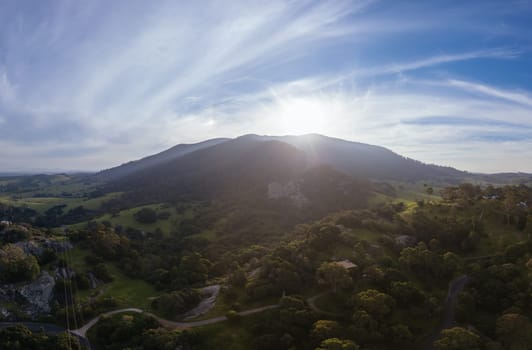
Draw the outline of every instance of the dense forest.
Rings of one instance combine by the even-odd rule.
[[[133,225],[124,227],[109,221],[88,221],[85,225],[65,226],[62,230],[48,229],[43,221],[37,220],[32,224],[3,221],[1,225],[0,276],[2,283],[31,283],[44,273],[56,274],[50,310],[33,313],[37,320],[64,325],[80,324],[104,312],[134,305],[123,295],[105,291],[125,279],[132,281],[141,280],[153,290],[153,297],[141,301],[149,315],[126,314],[104,317],[87,335],[97,349],[172,349],[177,346],[193,349],[209,348],[214,340],[227,343],[229,348],[284,349],[400,349],[425,348],[431,344],[437,349],[528,349],[531,345],[532,211],[532,189],[524,185],[496,187],[465,184],[440,189],[441,196],[405,203],[399,197],[351,209],[344,203],[327,211],[316,210],[311,216],[296,216],[298,208],[273,199],[268,210],[264,206],[268,201],[253,204],[235,201],[231,209],[215,202],[179,201],[156,210],[146,207],[133,212]],[[212,325],[189,330],[165,330],[160,319],[179,320],[204,299],[202,287],[214,284],[221,286],[212,315],[224,315],[227,323],[219,330]],[[173,211],[193,213],[167,233],[157,230],[150,232],[136,229],[134,225],[150,225],[167,221]],[[4,330],[7,339],[32,343],[37,335],[22,327]],[[10,320],[28,318],[27,314],[17,310],[16,301],[3,296]],[[18,220],[23,221],[29,209],[4,205],[3,213],[20,213]],[[245,317],[239,312],[270,305],[262,312]],[[224,327],[243,334],[243,339],[228,338]],[[62,337],[46,336],[46,342],[66,342]],[[374,187],[392,194],[390,187],[381,184]],[[299,221],[283,221],[283,217],[296,217]],[[424,185],[425,193],[434,192],[434,188]],[[115,205],[113,200],[101,206]]]

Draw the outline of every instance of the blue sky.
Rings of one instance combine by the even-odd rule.
[[[63,169],[98,170],[154,153],[179,143],[191,143],[215,137],[233,137],[248,133],[283,135],[316,133],[385,146],[403,155],[423,161],[479,172],[532,171],[532,1],[215,1],[58,1],[2,0],[0,5],[0,171],[27,169]]]

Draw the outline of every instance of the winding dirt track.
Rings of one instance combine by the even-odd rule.
[[[469,280],[469,278],[466,274],[451,281],[449,285],[447,296],[445,302],[443,306],[443,317],[442,321],[440,325],[426,341],[421,349],[426,350],[434,350],[433,344],[440,336],[442,330],[451,327],[454,323],[455,308],[456,304],[456,300],[458,296],[465,286]]]
[[[88,331],[91,328],[103,317],[123,313],[133,312],[136,313],[143,313],[155,318],[163,327],[173,329],[182,329],[199,327],[220,322],[227,321],[227,316],[221,316],[203,320],[186,322],[177,322],[161,318],[153,314],[137,308],[125,308],[104,313],[94,318],[83,326],[75,330],[71,330],[71,333],[81,337],[85,338]],[[243,311],[238,313],[239,315],[244,316],[262,312],[270,309],[277,308],[279,305],[269,305],[260,307]]]
[[[81,343],[91,350],[91,346],[86,335],[89,329],[93,327],[103,317],[123,313],[127,313],[131,312],[136,313],[142,313],[155,318],[160,324],[162,326],[169,329],[183,329],[199,327],[226,321],[228,320],[226,316],[221,316],[203,320],[184,322],[177,322],[161,318],[153,314],[137,308],[124,308],[104,313],[94,318],[78,329],[70,330],[70,332],[79,339]],[[42,329],[50,333],[54,334],[66,331],[67,330],[54,324],[25,322],[0,322],[0,329],[21,324],[33,330],[38,331]],[[280,305],[268,305],[243,311],[238,313],[240,316],[245,316],[276,308]]]
[[[138,308],[124,308],[104,313],[94,318],[81,327],[69,332],[78,337],[90,350],[90,345],[86,336],[88,330],[94,326],[103,317],[129,312],[145,314],[155,318],[163,327],[170,329],[183,329],[199,327],[226,321],[228,320],[226,316],[221,316],[203,320],[184,322],[178,322],[162,318]],[[446,299],[443,307],[444,311],[444,316],[442,322],[438,328],[427,340],[422,348],[422,350],[433,350],[433,342],[439,338],[441,330],[448,328],[454,323],[454,311],[457,297],[469,280],[468,276],[464,275],[455,279],[450,282]],[[245,316],[261,312],[279,307],[278,303],[251,309],[239,312],[238,315]],[[315,305],[315,300],[323,294],[319,294],[307,299],[309,306],[315,311],[322,314],[333,316],[338,316],[336,314],[321,310]],[[3,326],[8,326],[18,324],[32,325],[32,323],[20,322],[14,322],[10,323],[6,322]],[[41,326],[49,326],[46,324],[38,324]],[[58,328],[56,325],[48,325]]]

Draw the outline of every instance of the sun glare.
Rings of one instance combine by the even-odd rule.
[[[323,102],[316,99],[297,97],[284,100],[279,104],[280,110],[278,115],[279,121],[279,131],[285,134],[292,134],[325,133],[327,126],[327,118],[328,114],[324,105]]]

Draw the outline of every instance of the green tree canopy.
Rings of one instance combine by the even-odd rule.
[[[441,338],[434,342],[434,346],[436,350],[481,350],[481,344],[480,337],[474,333],[466,329],[459,327],[454,327],[449,329],[444,329],[441,333]]]
[[[316,277],[319,284],[327,287],[332,289],[334,293],[337,292],[338,288],[348,287],[348,286],[352,285],[352,280],[346,268],[334,262],[324,262],[318,269],[316,273]]]
[[[0,249],[0,281],[10,283],[35,279],[40,272],[40,268],[36,259],[33,255],[28,255],[19,247],[13,244],[7,244]]]
[[[358,350],[361,348],[356,343],[350,340],[335,338],[331,338],[325,340],[321,342],[320,347],[316,348],[316,350]]]
[[[508,313],[498,318],[496,324],[496,334],[498,339],[502,342],[506,349],[513,350],[523,350],[532,348],[532,325],[529,319],[522,315],[515,313]]]
[[[379,319],[391,313],[396,304],[394,299],[389,295],[385,293],[380,292],[374,289],[369,289],[358,293],[356,297],[357,304],[360,308],[364,310],[369,314]]]

